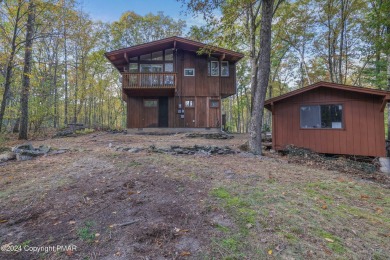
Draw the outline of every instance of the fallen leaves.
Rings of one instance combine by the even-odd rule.
[[[326,241],[332,243],[334,242],[334,240],[329,238],[325,238]]]
[[[75,253],[71,250],[67,250],[66,252],[65,250],[65,254],[68,256],[71,256]]]
[[[189,256],[192,254],[188,251],[184,251],[180,253],[180,256],[185,257],[185,256]]]

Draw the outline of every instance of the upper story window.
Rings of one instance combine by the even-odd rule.
[[[208,71],[209,76],[219,76],[219,62],[217,61],[210,61],[208,65],[209,73]]]
[[[173,72],[173,63],[165,63],[164,67],[165,65],[165,67],[164,71],[167,72]]]
[[[173,61],[173,49],[166,49],[165,52],[165,60],[168,61]]]
[[[140,56],[140,60],[149,60],[147,61],[151,60],[151,53],[147,53],[149,54],[145,54]]]
[[[193,68],[185,68],[184,71],[184,76],[195,76],[195,69]]]
[[[138,73],[138,63],[130,63],[129,66],[129,72],[132,73]]]
[[[153,52],[152,55],[152,60],[163,60],[163,51],[159,51],[157,52]]]
[[[315,105],[301,106],[300,111],[300,128],[331,129],[343,129],[343,105],[339,104],[331,104],[329,105]]]
[[[161,64],[140,64],[140,72],[143,73],[158,73],[163,72],[163,65]]]
[[[228,77],[229,75],[229,62],[227,61],[221,61],[221,76]]]

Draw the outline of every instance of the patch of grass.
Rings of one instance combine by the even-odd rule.
[[[81,130],[76,130],[75,133],[79,135],[84,135],[89,134],[95,132],[95,131],[94,129],[86,128]]]
[[[226,199],[231,197],[230,193],[224,188],[223,187],[219,187],[219,188],[214,189],[211,191],[211,195],[220,199]]]
[[[219,224],[216,224],[215,227],[219,230],[225,233],[229,232],[230,230],[231,229],[227,227]]]
[[[223,206],[232,213],[236,220],[240,225],[243,232],[247,231],[246,224],[255,224],[256,212],[250,208],[250,203],[246,201],[240,197],[231,195],[224,187],[219,187],[211,191],[211,195],[220,199],[223,201]]]
[[[324,239],[328,248],[332,250],[333,252],[338,254],[342,254],[346,252],[346,250],[342,244],[341,238],[338,237],[328,232],[321,229],[317,229],[315,233]]]
[[[244,245],[242,241],[244,241],[243,240],[236,236],[227,236],[227,237],[220,239],[216,240],[212,240],[214,247],[218,248],[218,252],[219,251],[221,255],[221,259],[228,260],[245,259],[245,255],[242,251],[242,249]]]
[[[77,230],[77,233],[80,239],[88,242],[92,242],[94,240],[95,236],[94,231],[93,233],[91,229],[94,225],[94,222],[90,221],[88,221],[84,223],[84,226]]]
[[[134,161],[129,162],[128,167],[135,167],[140,166],[143,164],[139,162],[132,160]]]

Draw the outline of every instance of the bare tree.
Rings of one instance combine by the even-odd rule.
[[[27,139],[28,135],[28,108],[30,85],[31,69],[32,61],[32,57],[33,37],[34,33],[35,13],[35,4],[34,0],[30,0],[28,7],[28,15],[26,27],[26,37],[25,50],[24,65],[22,85],[21,100],[21,118],[19,135],[19,139]]]

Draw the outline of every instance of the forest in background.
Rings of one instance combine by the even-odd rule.
[[[237,94],[224,101],[224,112],[227,116],[229,130],[233,132],[249,132],[254,76],[260,49],[259,37],[262,1],[244,0],[211,1],[191,0],[179,0],[183,5],[183,10],[189,15],[198,15],[205,19],[207,25],[187,27],[185,21],[173,19],[162,12],[142,16],[125,9],[118,21],[107,23],[92,20],[75,0],[0,0],[0,131],[20,131],[26,112],[28,120],[26,125],[30,133],[41,132],[51,128],[59,128],[75,122],[84,124],[89,127],[103,129],[125,127],[126,113],[125,104],[121,99],[120,75],[104,56],[105,52],[176,35],[238,51],[247,55],[237,66]],[[272,97],[321,80],[387,90],[390,85],[390,0],[299,0],[295,1],[276,1],[274,9],[272,27],[271,68],[267,97]],[[265,113],[263,129],[270,128],[270,115]]]

